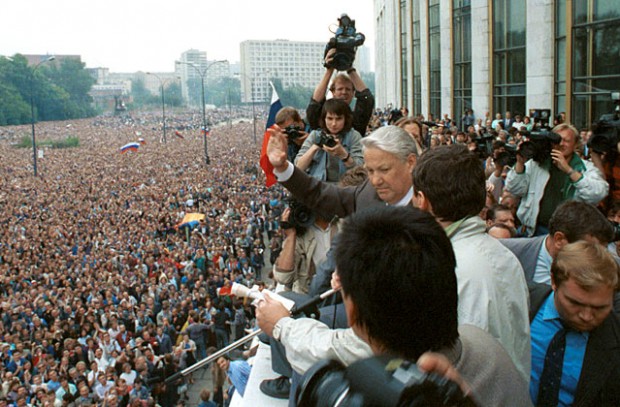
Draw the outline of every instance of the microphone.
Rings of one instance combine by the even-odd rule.
[[[290,311],[293,316],[300,315],[298,314],[304,313],[311,309],[326,298],[336,293],[340,289],[331,289],[321,294],[316,296],[301,304],[294,306]]]
[[[264,300],[263,292],[268,292],[270,297],[276,300],[282,304],[290,312],[295,306],[295,302],[269,290],[265,289],[261,292],[256,284],[251,288],[241,284],[233,283],[231,289],[231,293],[236,296],[239,297],[249,298],[253,300],[252,304],[256,306],[259,301]]]
[[[425,121],[421,121],[422,124],[427,126],[430,127],[446,127],[442,124],[436,123],[435,122]]]

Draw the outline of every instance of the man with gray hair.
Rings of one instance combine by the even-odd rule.
[[[274,172],[279,182],[295,196],[295,198],[322,215],[326,220],[336,216],[343,218],[356,211],[379,205],[391,205],[400,206],[409,204],[413,196],[411,175],[416,162],[417,149],[413,138],[404,130],[396,126],[386,126],[378,129],[362,141],[365,166],[368,172],[368,180],[355,187],[341,187],[320,181],[306,174],[287,160],[287,145],[286,134],[280,129],[272,129],[267,151],[269,159],[274,168]]]

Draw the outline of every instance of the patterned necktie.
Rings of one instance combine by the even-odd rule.
[[[540,380],[537,402],[537,407],[546,407],[557,406],[562,375],[563,362],[565,353],[567,329],[563,326],[555,335],[552,339],[547,350],[545,357],[544,365]]]

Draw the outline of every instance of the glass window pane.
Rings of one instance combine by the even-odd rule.
[[[508,83],[525,83],[525,49],[521,49],[513,51],[507,54],[508,59],[506,69],[507,69]]]
[[[557,82],[557,91],[555,91],[559,94],[566,94],[566,82],[561,81],[563,82]]]
[[[589,1],[585,0],[581,0],[572,2],[573,6],[573,15],[574,23],[583,23],[587,22],[588,18],[588,5]]]
[[[586,76],[587,74],[588,49],[587,32],[585,28],[577,28],[573,30],[573,65],[572,63],[573,76],[577,77],[582,76]]]
[[[593,5],[594,9],[594,20],[604,20],[608,19],[617,18],[620,16],[618,1],[616,0],[596,0]]]
[[[470,63],[465,65],[464,65],[463,69],[464,73],[463,86],[465,88],[470,88],[472,87],[471,82],[472,84],[471,73],[472,69]]]
[[[556,0],[556,15],[555,26],[556,34],[555,32],[556,37],[561,37],[566,35],[566,0]]]
[[[566,74],[566,42],[565,38],[560,40],[556,41],[556,80],[565,80]]]
[[[616,24],[609,24],[594,30],[593,35],[593,70],[592,75],[611,75],[620,73],[619,63],[618,59],[620,55],[620,25]]]

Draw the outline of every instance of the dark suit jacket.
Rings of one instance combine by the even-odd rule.
[[[300,201],[328,220],[336,216],[343,218],[354,212],[377,206],[385,206],[385,204],[378,196],[374,188],[367,180],[355,187],[340,187],[336,185],[320,181],[308,175],[295,166],[294,172],[290,179],[282,184]]]
[[[537,236],[529,238],[500,239],[500,242],[506,247],[513,252],[513,253],[518,259],[524,271],[527,284],[532,283],[535,272],[538,255],[547,235]]]
[[[581,373],[574,400],[574,406],[590,406],[594,407],[605,406],[620,406],[620,321],[615,313],[611,312],[607,318],[600,326],[590,333]],[[530,320],[532,320],[551,291],[551,287],[544,284],[529,284],[530,296]]]

